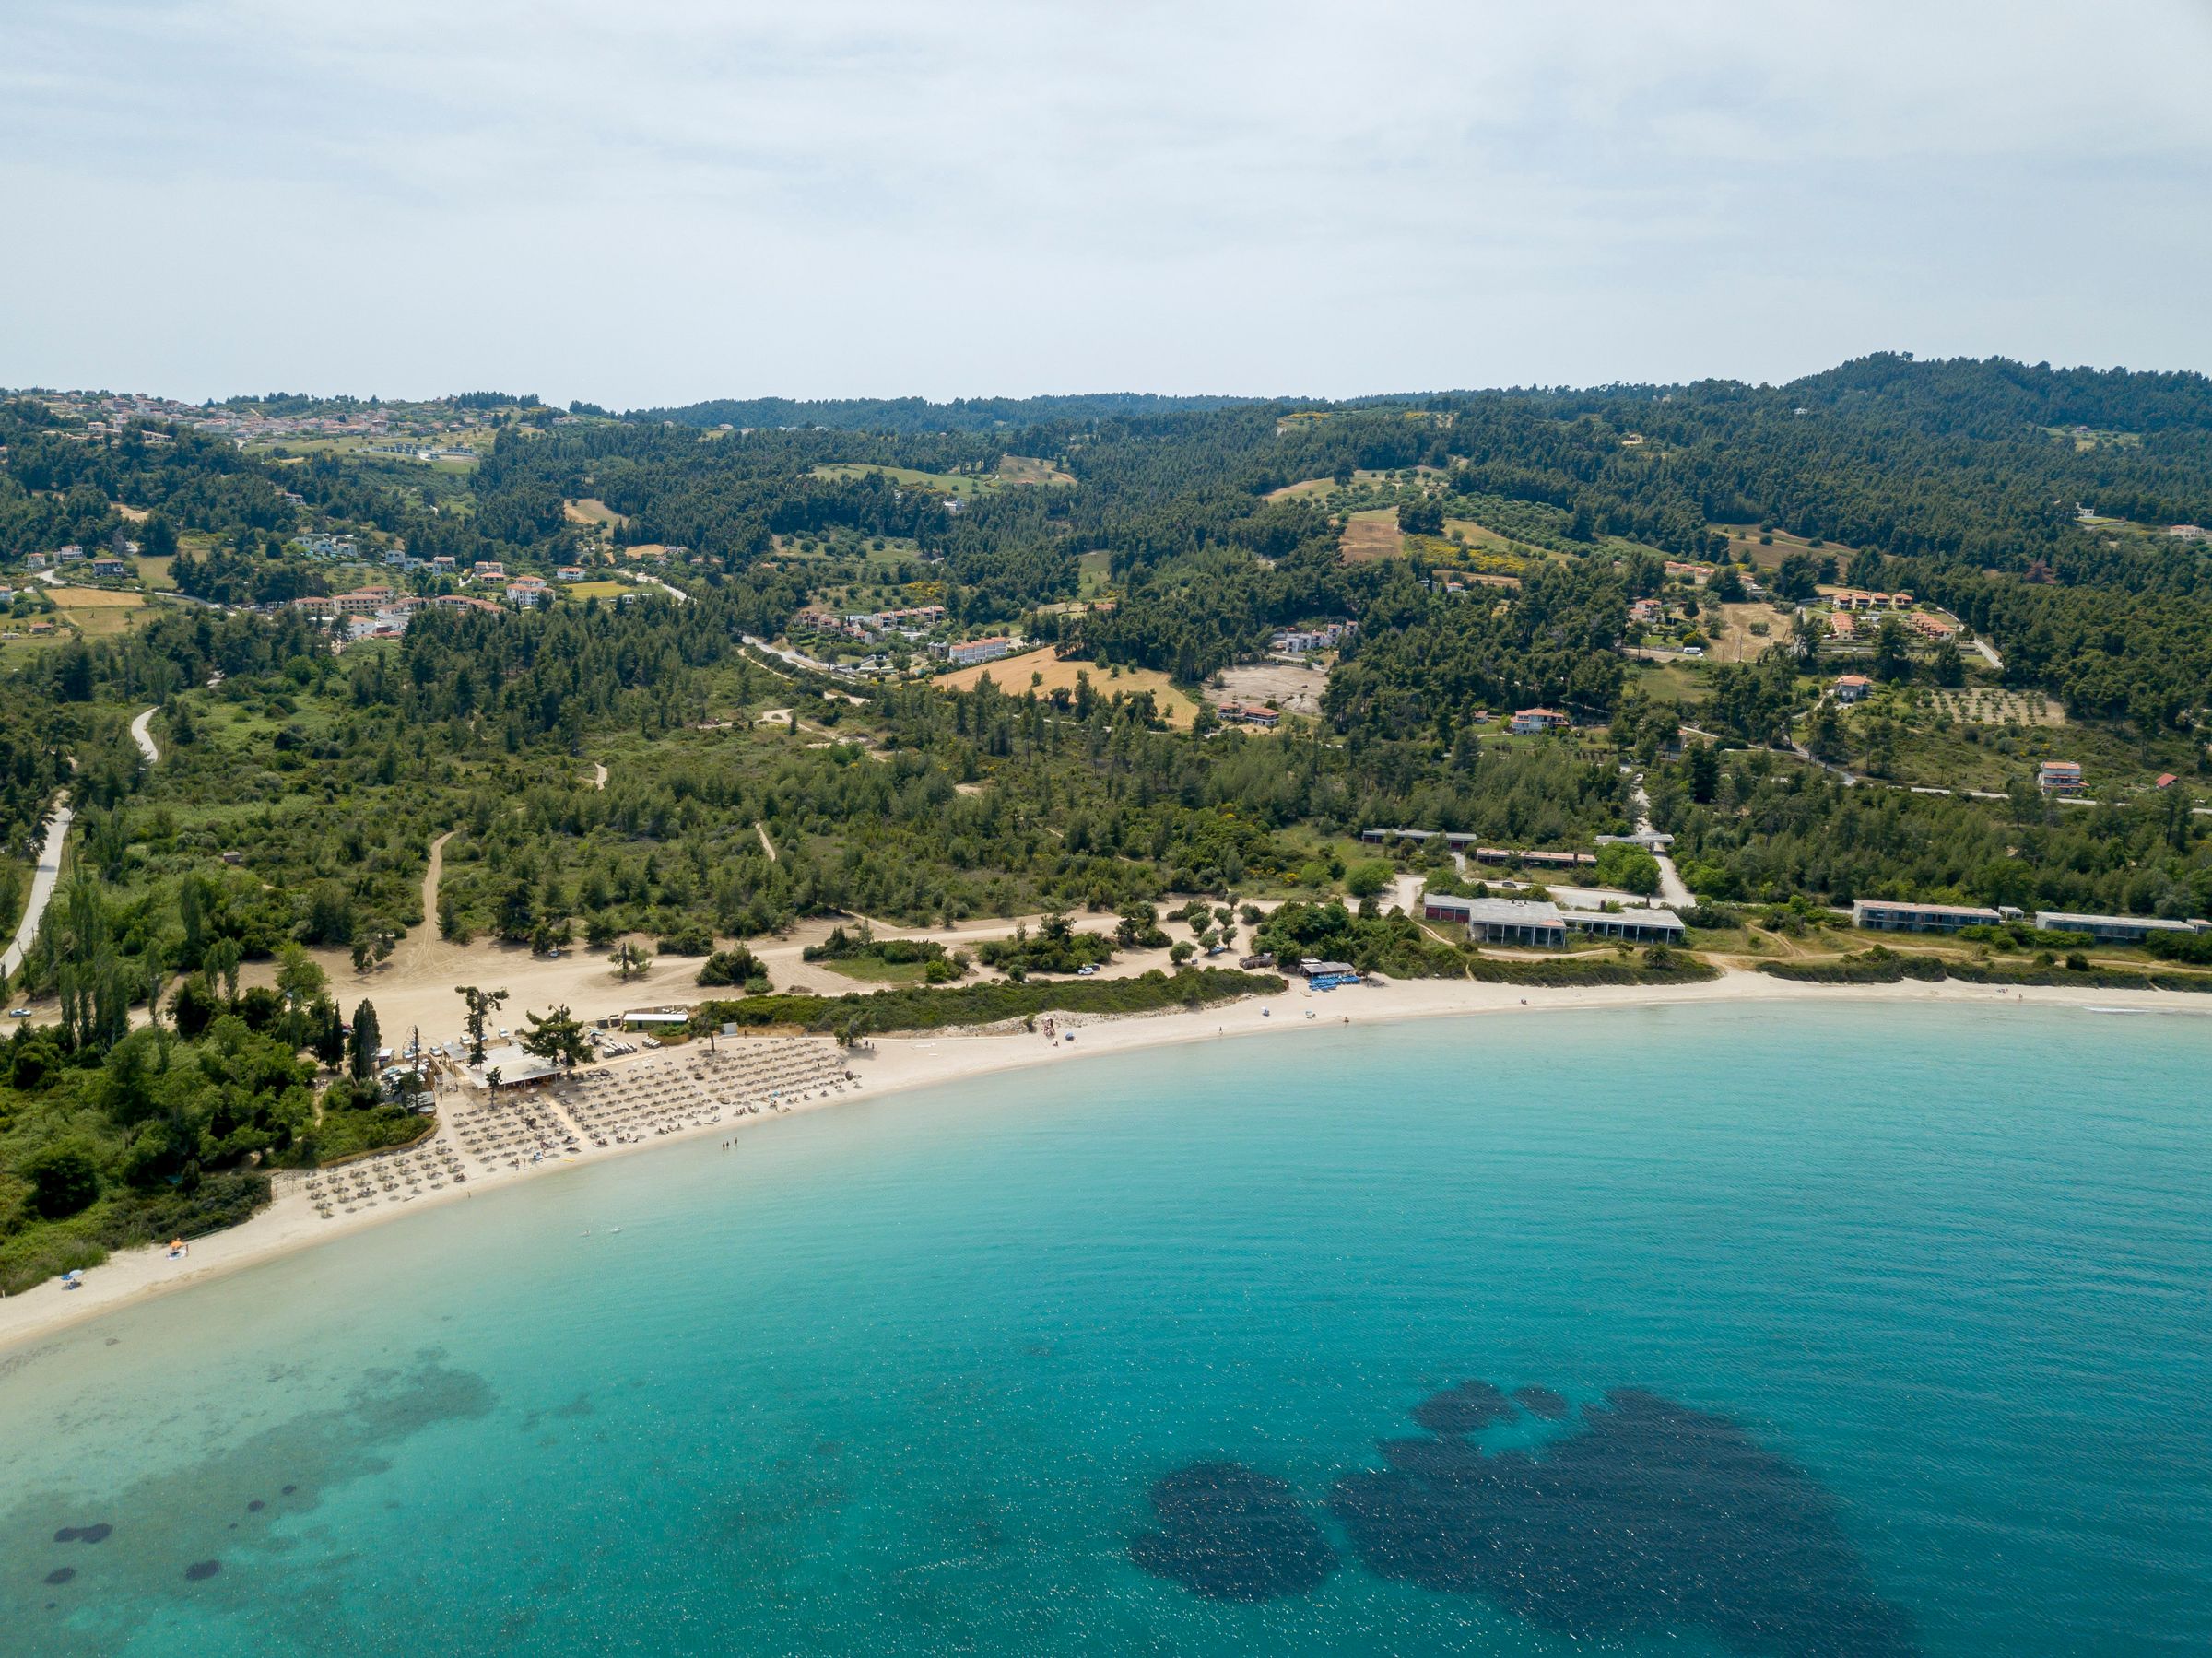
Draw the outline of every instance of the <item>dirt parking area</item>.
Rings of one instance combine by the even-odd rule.
[[[1217,676],[1219,685],[1209,683],[1205,691],[1206,700],[1218,706],[1230,702],[1269,703],[1287,712],[1312,715],[1320,712],[1320,698],[1326,683],[1326,674],[1317,667],[1277,660],[1225,668]]]

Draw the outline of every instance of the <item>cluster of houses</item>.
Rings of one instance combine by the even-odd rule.
[[[1319,624],[1312,627],[1280,630],[1270,638],[1270,649],[1277,653],[1298,655],[1336,647],[1358,633],[1358,624],[1347,619]]]
[[[413,615],[427,606],[500,614],[500,604],[472,595],[448,594],[428,596],[397,594],[391,587],[371,585],[341,594],[302,596],[290,601],[290,608],[313,617],[346,619],[350,638],[392,638],[403,635]]]
[[[88,576],[95,580],[130,580],[137,573],[127,558],[139,550],[137,542],[124,541],[120,545],[121,551],[89,554],[82,545],[69,543],[50,552],[31,552],[25,556],[25,568],[33,572],[56,569],[67,565],[84,564]]]
[[[1265,729],[1273,729],[1278,724],[1281,717],[1280,711],[1266,704],[1245,701],[1227,701],[1219,705],[1217,711],[1224,723],[1247,725]]]
[[[1922,611],[1901,611],[1897,613],[1903,623],[1934,643],[1955,640],[1959,632],[1957,626],[1942,617]],[[1841,644],[1857,643],[1864,636],[1856,617],[1849,610],[1839,610],[1827,619],[1831,641]]]
[[[947,613],[942,605],[929,605],[865,613],[846,613],[841,616],[814,606],[796,613],[794,622],[819,632],[839,635],[863,641],[874,641],[895,633],[909,639],[918,639],[943,625]]]
[[[1986,907],[1864,899],[1853,901],[1852,915],[1853,926],[1871,931],[1949,934],[1972,926],[2001,924],[2027,920],[2024,911],[2011,906]],[[2099,945],[2139,946],[2154,934],[2198,934],[2212,932],[2212,920],[2176,920],[2039,910],[2031,920],[2036,931],[2088,935]]]

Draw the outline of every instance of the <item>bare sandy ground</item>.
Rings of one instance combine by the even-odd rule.
[[[1326,1026],[1361,1025],[1425,1017],[1699,1004],[1849,1002],[2009,1005],[2019,1008],[2090,1007],[2212,1015],[2212,997],[2163,993],[2037,988],[2004,992],[1950,982],[1841,989],[1784,982],[1756,973],[1731,972],[1715,981],[1659,990],[1646,987],[1553,990],[1450,981],[1417,981],[1321,994],[1299,988],[1209,1010],[1114,1018],[1057,1017],[1053,1041],[1037,1033],[943,1033],[879,1040],[853,1052],[850,1063],[870,1098],[1019,1068],[1065,1065],[1089,1055],[1264,1032],[1281,1041]],[[194,1241],[189,1257],[172,1261],[159,1247],[121,1253],[84,1276],[83,1288],[68,1292],[50,1283],[0,1302],[0,1352],[32,1343],[99,1314],[395,1218],[406,1209],[321,1219],[294,1181],[267,1209],[241,1227]],[[592,1158],[624,1155],[637,1147],[618,1145],[511,1171],[498,1170],[420,1200],[423,1208]],[[701,1146],[734,1131],[724,1123],[656,1143]],[[752,1116],[735,1125],[747,1132],[776,1120]],[[1035,1090],[1044,1098],[1052,1087],[1040,1076]]]

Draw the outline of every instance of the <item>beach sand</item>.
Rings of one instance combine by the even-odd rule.
[[[1249,998],[1210,1009],[1113,1017],[1053,1016],[1055,1039],[1036,1032],[940,1033],[878,1039],[853,1050],[847,1064],[863,1080],[864,1099],[1018,1068],[1044,1068],[1102,1053],[1265,1032],[1287,1041],[1301,1030],[1429,1017],[1714,1003],[1897,1002],[2005,1005],[2021,1008],[2088,1008],[2212,1015],[2212,997],[2145,991],[2100,991],[2043,987],[2003,991],[1949,981],[1841,988],[1787,982],[1751,972],[1729,972],[1713,981],[1663,988],[1641,986],[1552,989],[1435,980],[1398,982],[1317,994],[1296,985],[1277,995]],[[81,1288],[67,1291],[50,1282],[0,1301],[0,1355],[106,1312],[444,1203],[467,1200],[507,1182],[643,1148],[618,1144],[509,1170],[493,1169],[405,1206],[322,1218],[295,1180],[265,1209],[240,1227],[194,1239],[187,1257],[171,1260],[160,1246],[119,1252],[83,1275]],[[701,1148],[777,1120],[765,1113],[646,1142],[656,1147],[688,1142]],[[651,1052],[610,1063],[609,1070],[653,1061]],[[794,1103],[790,1111],[815,1110],[834,1100]],[[441,1121],[439,1137],[451,1139],[453,1126]]]

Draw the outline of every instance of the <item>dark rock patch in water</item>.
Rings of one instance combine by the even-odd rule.
[[[1159,1529],[1137,1535],[1130,1544],[1130,1558],[1143,1570],[1175,1582],[1204,1597],[1254,1603],[1309,1592],[1324,1582],[1338,1564],[1333,1548],[1293,1489],[1281,1480],[1232,1463],[1201,1463],[1173,1472],[1155,1484],[1149,1496]]]
[[[1735,1422],[1639,1390],[1618,1390],[1541,1452],[1484,1452],[1473,1446],[1418,1452],[1419,1441],[1394,1440],[1382,1447],[1390,1467],[1341,1479],[1330,1501],[1360,1560],[1378,1574],[1435,1590],[1477,1593],[1528,1620],[1579,1640],[1604,1640],[1700,1626],[1741,1652],[1825,1658],[1903,1658],[1918,1650],[1907,1617],[1876,1594],[1864,1563],[1839,1529],[1831,1499],[1804,1471],[1757,1445]]]
[[[1512,1398],[1524,1410],[1540,1420],[1554,1421],[1564,1419],[1569,1411],[1569,1403],[1563,1395],[1549,1388],[1539,1385],[1530,1385],[1515,1390]]]
[[[249,1501],[246,1506],[249,1512],[258,1512],[265,1509],[266,1505],[265,1499],[255,1499]]]
[[[294,1495],[298,1489],[297,1485],[288,1484],[282,1487],[280,1494],[286,1496]]]
[[[198,1582],[213,1578],[220,1572],[221,1567],[219,1561],[210,1559],[195,1562],[187,1566],[183,1574],[188,1581]]]
[[[76,1541],[96,1544],[105,1541],[113,1532],[112,1524],[106,1523],[97,1523],[83,1527],[65,1526],[55,1532],[53,1539],[57,1544]]]
[[[1417,1424],[1432,1433],[1460,1435],[1477,1433],[1494,1423],[1511,1419],[1516,1412],[1501,1390],[1486,1382],[1469,1381],[1434,1395],[1416,1406],[1412,1414]]]
[[[45,1576],[43,1582],[49,1585],[57,1585],[68,1582],[76,1575],[76,1569],[73,1567],[64,1566],[55,1569]]]

